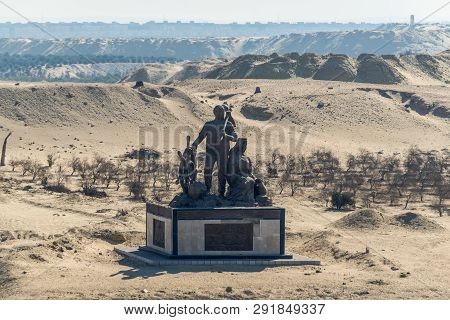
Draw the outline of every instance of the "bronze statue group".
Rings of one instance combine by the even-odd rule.
[[[267,195],[267,191],[262,181],[254,176],[251,159],[245,154],[247,147],[247,139],[238,137],[236,130],[236,123],[231,113],[231,107],[225,104],[214,106],[214,120],[206,122],[192,145],[188,136],[188,144],[183,153],[179,152],[180,162],[178,181],[181,185],[184,193],[185,205],[200,206],[204,205],[209,206],[215,201],[201,201],[205,197],[210,200],[216,196],[211,194],[214,166],[217,166],[218,193],[215,205],[246,206],[267,206],[272,204]],[[196,154],[197,148],[206,138],[206,148],[204,160],[204,184],[197,181],[197,165]],[[180,205],[179,197],[175,197],[176,202]],[[234,142],[235,144],[230,150],[230,144]],[[229,186],[227,194],[226,189],[227,182]]]

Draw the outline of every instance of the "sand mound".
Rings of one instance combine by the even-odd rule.
[[[28,84],[17,86],[5,85],[0,88],[0,116],[27,125],[36,127],[49,126],[59,127],[64,126],[74,126],[90,124],[105,125],[118,122],[123,123],[129,122],[141,125],[150,125],[160,123],[162,118],[167,123],[174,123],[179,120],[179,116],[168,102],[176,106],[183,106],[197,116],[201,116],[210,112],[207,106],[202,105],[199,101],[178,89],[171,87],[145,84],[138,90],[134,90],[128,84],[98,85],[66,84],[37,84],[32,87]]]
[[[132,81],[132,82],[139,81],[147,82],[151,82],[151,76],[147,69],[145,68],[141,68],[135,71],[124,79],[121,81],[125,82]]]
[[[376,56],[372,55],[362,55],[358,58],[359,64],[356,79],[355,81],[360,82],[367,83],[390,84],[396,84],[402,82],[404,78],[394,67],[381,57]]]
[[[335,227],[347,229],[375,229],[380,227],[386,222],[382,214],[373,209],[363,209],[354,212],[340,219],[333,223]]]
[[[190,61],[175,63],[154,63],[148,64],[143,67],[132,72],[120,82],[133,82],[140,81],[157,84],[171,83],[177,81],[182,81],[188,79],[200,78],[213,69],[225,64],[224,60],[220,59],[207,59],[200,61]]]
[[[296,65],[296,61],[284,56],[276,56],[266,63],[258,64],[254,66],[252,70],[248,73],[247,78],[252,79],[287,79],[291,78],[295,75]]]
[[[443,81],[448,83],[448,79],[449,75],[448,72],[450,71],[449,64],[449,57],[444,55],[438,56],[435,57],[427,54],[422,54],[414,56],[417,61],[417,65],[421,72],[430,77],[438,80]]]
[[[333,226],[344,229],[376,229],[383,226],[392,225],[414,230],[439,230],[443,228],[440,225],[433,221],[419,214],[410,212],[396,215],[392,217],[385,217],[379,212],[373,209],[363,209],[354,212],[340,219],[333,223]]]
[[[296,70],[296,76],[298,77],[309,78],[311,77],[318,71],[324,60],[322,56],[312,53],[306,53],[300,56],[298,54],[293,56],[298,58],[296,59],[298,63]]]
[[[0,116],[34,126],[70,126],[95,122],[100,123],[107,123],[111,120],[129,121],[147,123],[151,120],[156,121],[162,117],[175,119],[158,99],[149,97],[143,99],[141,95],[130,87],[125,85],[78,85],[66,84],[62,85],[44,84],[34,85],[35,90],[25,85],[16,87],[7,86],[0,88]]]
[[[410,229],[417,230],[437,230],[444,229],[440,225],[433,221],[417,213],[407,212],[409,213],[405,213],[396,215],[392,218],[391,224]]]
[[[356,74],[356,67],[353,59],[345,55],[333,55],[335,54],[329,56],[325,63],[320,67],[318,71],[314,74],[313,79],[318,80],[348,81],[354,81]]]
[[[267,62],[269,59],[269,57],[261,55],[244,55],[237,58],[227,65],[219,67],[205,74],[205,78],[210,79],[244,79],[248,77],[248,75],[253,69],[256,64]]]

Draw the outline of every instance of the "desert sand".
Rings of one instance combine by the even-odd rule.
[[[287,209],[286,251],[321,259],[321,267],[177,267],[157,268],[141,265],[121,257],[112,251],[115,245],[139,246],[145,242],[145,204],[131,200],[126,189],[107,188],[108,197],[100,199],[88,197],[76,191],[79,177],[69,175],[67,185],[73,192],[66,194],[47,191],[37,183],[6,166],[0,170],[0,299],[410,299],[449,299],[450,220],[447,214],[441,217],[425,203],[413,202],[406,210],[401,206],[374,205],[370,210],[335,211],[328,209],[309,192],[293,196],[275,194],[274,203]],[[213,105],[226,102],[231,105],[240,131],[249,139],[249,155],[267,155],[275,149],[288,153],[304,153],[319,147],[329,148],[342,158],[363,148],[384,154],[401,153],[414,146],[427,150],[440,150],[449,146],[448,108],[450,101],[448,86],[381,85],[292,79],[284,80],[190,80],[170,86],[147,85],[134,90],[131,83],[109,85],[95,84],[0,83],[0,121],[2,137],[8,131],[14,132],[8,143],[8,159],[29,157],[43,162],[48,153],[58,154],[58,161],[65,161],[74,155],[91,159],[96,154],[114,159],[139,146],[139,126],[170,130],[183,125],[198,130],[204,121],[211,118]],[[185,144],[184,139],[165,139],[163,135],[148,138],[146,145],[171,156]],[[413,223],[402,223],[401,215],[413,213]],[[293,129],[298,135],[294,149],[288,142]],[[260,138],[267,132],[279,132],[278,137]],[[262,94],[254,94],[256,85],[261,87]]]

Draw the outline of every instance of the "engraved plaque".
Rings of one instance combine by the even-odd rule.
[[[163,248],[165,248],[165,222],[159,220],[153,219],[153,245]]]
[[[253,251],[253,223],[246,223],[244,224],[205,224],[205,251]]]

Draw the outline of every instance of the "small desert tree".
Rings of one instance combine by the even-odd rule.
[[[63,186],[67,179],[65,168],[63,164],[61,163],[60,162],[57,166],[54,176],[56,186]]]
[[[334,184],[335,182],[336,175],[341,171],[339,159],[329,150],[320,149],[313,152],[308,158],[308,163],[312,171],[315,175],[316,179],[322,183],[322,188],[325,189],[329,186]]]
[[[377,159],[375,155],[371,152],[365,149],[361,149],[355,158],[355,165],[357,169],[361,171],[364,176],[366,176],[369,170],[374,169],[377,165]]]
[[[32,177],[32,178],[33,183],[36,179],[44,169],[44,168],[39,161],[35,160],[32,160],[30,163],[30,167],[29,171]]]
[[[118,191],[119,190],[122,183],[126,178],[125,175],[125,170],[124,161],[122,160],[118,160],[115,165],[115,173],[113,177],[113,182],[114,182],[116,187],[116,191]]]
[[[445,201],[449,199],[450,197],[450,179],[443,173],[442,172],[439,176],[435,176],[434,179],[435,179],[433,185],[434,192],[437,200],[435,205],[434,206],[438,211],[440,216],[442,217],[443,213],[444,212],[446,208]]]
[[[20,165],[22,169],[22,176],[24,176],[29,173],[31,172],[32,162],[30,159],[23,159],[25,160],[20,160]]]
[[[80,168],[81,164],[81,160],[80,158],[76,156],[71,156],[73,157],[69,160],[68,164],[72,171],[71,174],[72,177]]]
[[[11,166],[12,172],[15,172],[15,170],[19,165],[20,167],[21,161],[16,158],[14,158],[9,161],[9,165]]]
[[[355,197],[358,191],[360,190],[364,183],[364,178],[360,172],[358,171],[352,170],[349,170],[342,172],[340,176],[339,177],[339,184],[338,191],[347,191],[349,192]]]
[[[279,192],[280,196],[283,192],[289,181],[290,177],[290,173],[286,171],[284,172],[283,172],[281,176],[277,179],[277,183],[276,184],[279,190]]]
[[[42,170],[40,170],[38,175],[37,178],[44,187],[47,187],[49,183],[49,181],[52,177],[52,175],[48,167],[42,167]]]
[[[134,200],[140,200],[144,198],[146,194],[146,188],[147,180],[144,175],[136,174],[135,174],[126,182],[126,186],[127,186],[130,193],[130,195],[132,195]]]
[[[51,154],[47,154],[47,163],[49,168],[52,168],[55,163],[56,159],[57,161],[58,156],[52,153]]]
[[[176,169],[170,161],[165,161],[163,165],[161,167],[162,181],[165,187],[165,190],[168,191],[170,190],[170,186],[174,183],[176,174]]]
[[[139,170],[138,178],[144,173],[149,175],[151,179],[152,183],[152,188],[155,189],[161,173],[161,164],[158,159],[153,159],[153,158],[148,161],[147,170],[148,171],[143,172]]]
[[[104,157],[97,155],[96,155],[93,160],[89,167],[89,175],[90,175],[92,179],[92,183],[94,186],[101,177],[103,173],[104,167],[105,169],[105,164],[107,161]]]
[[[285,156],[281,154],[279,150],[277,149],[272,152],[270,160],[266,163],[267,174],[269,178],[271,178],[278,177],[278,173],[280,166],[282,166],[285,160]]]
[[[114,181],[119,174],[119,167],[114,164],[114,163],[110,161],[106,161],[100,165],[99,170],[98,170],[100,174],[100,179],[107,189],[110,185],[112,181]]]

